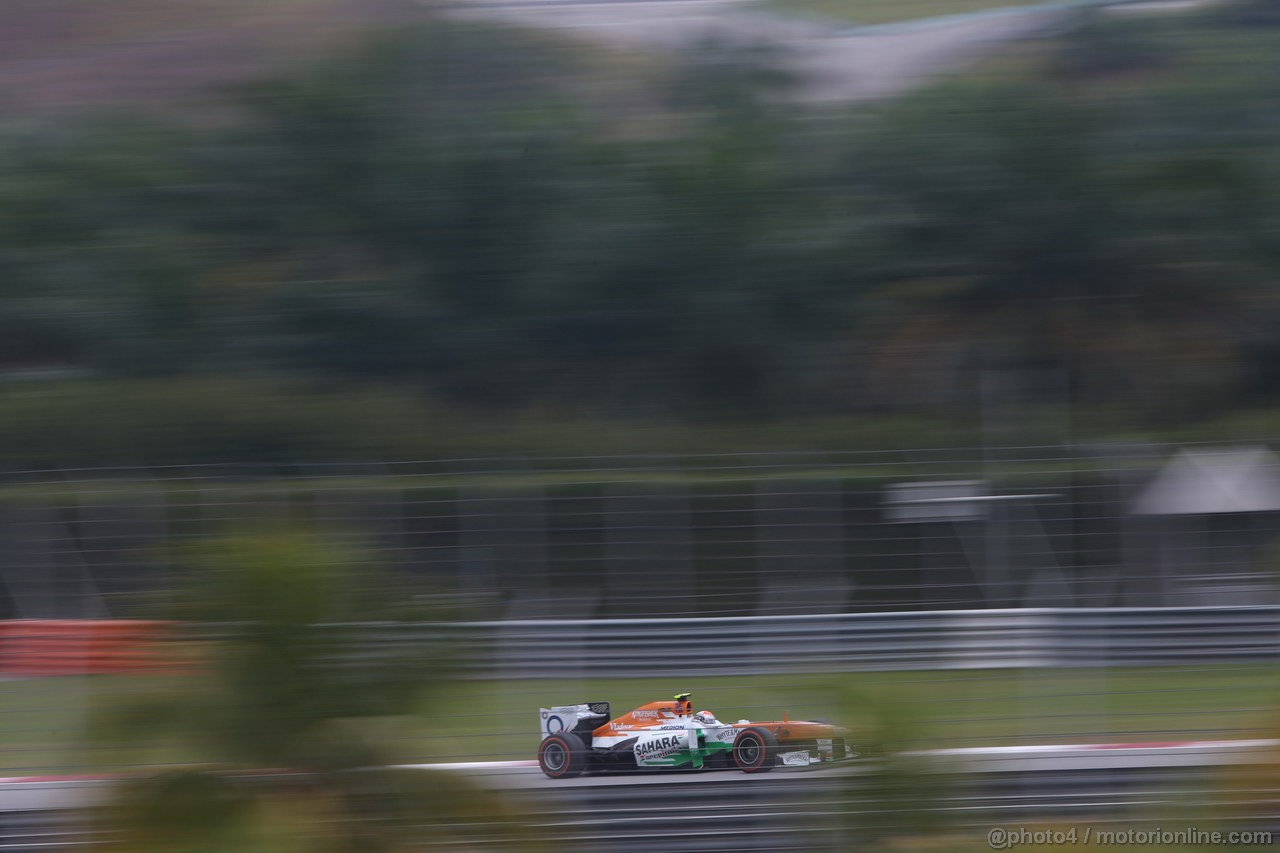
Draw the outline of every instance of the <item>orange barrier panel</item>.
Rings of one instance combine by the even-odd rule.
[[[0,620],[0,674],[24,676],[176,671],[163,647],[171,634],[171,624],[166,622],[133,620]]]

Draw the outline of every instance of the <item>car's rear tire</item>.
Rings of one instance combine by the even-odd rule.
[[[770,771],[775,766],[778,752],[778,744],[775,735],[766,729],[758,727],[749,727],[741,730],[735,738],[732,753],[735,766],[744,772],[750,773]]]
[[[581,775],[587,767],[588,757],[586,745],[580,737],[570,732],[560,732],[547,736],[541,743],[538,754],[539,765],[544,774],[553,779],[571,778]]]

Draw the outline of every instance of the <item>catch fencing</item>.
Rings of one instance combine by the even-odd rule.
[[[752,617],[806,614],[1062,607],[1218,606],[1280,603],[1273,565],[1280,528],[1280,464],[1262,447],[1112,445],[963,448],[882,452],[815,452],[431,461],[381,465],[199,466],[0,473],[0,619],[150,618],[181,580],[181,545],[270,522],[359,545],[393,576],[401,600],[460,603],[481,619],[611,619],[663,617]]]

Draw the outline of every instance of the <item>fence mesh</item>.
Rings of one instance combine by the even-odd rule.
[[[1278,529],[1275,508],[1230,512],[1229,497],[1202,500],[1204,512],[1153,511],[1173,449],[1159,447],[1081,449],[1030,447],[967,451],[507,460],[474,459],[372,466],[214,467],[9,473],[0,486],[0,612],[11,618],[133,617],[170,587],[171,550],[182,543],[269,520],[358,541],[401,578],[407,594],[467,597],[494,618],[717,616],[1045,606],[1186,606],[1275,602],[1271,546]],[[1259,486],[1214,480],[1245,475],[1209,471],[1175,478],[1177,490],[1211,492]],[[1254,478],[1269,485],[1273,471],[1260,462]],[[1211,458],[1218,448],[1198,448],[1196,459]]]

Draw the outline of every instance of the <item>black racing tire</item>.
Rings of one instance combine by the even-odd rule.
[[[579,736],[570,732],[559,732],[550,735],[543,739],[538,752],[539,765],[543,773],[552,779],[562,779],[580,776],[587,769],[588,753],[586,745]]]
[[[741,730],[735,738],[732,750],[734,765],[745,773],[767,772],[772,770],[776,763],[778,751],[778,743],[774,734],[766,729],[758,727],[749,727]]]

